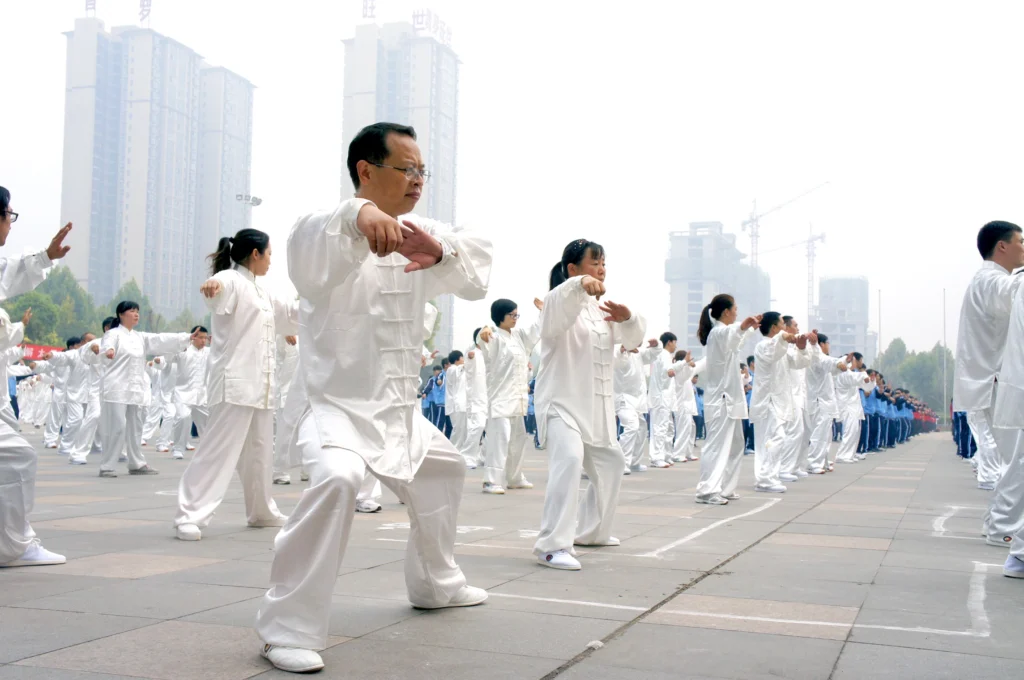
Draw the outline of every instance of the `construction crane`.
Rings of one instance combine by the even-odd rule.
[[[828,180],[806,191],[801,194],[762,213],[757,213],[756,200],[754,201],[750,217],[742,222],[741,227],[744,231],[749,229],[751,241],[751,265],[756,268],[758,264],[758,247],[760,228],[759,220],[787,206],[829,184]]]
[[[812,224],[809,229],[809,238],[766,251],[764,254],[772,253],[800,246],[806,247],[807,265],[807,323],[810,324],[814,314],[814,274],[815,268],[816,246],[818,242],[824,243],[825,239],[825,234],[814,234]]]

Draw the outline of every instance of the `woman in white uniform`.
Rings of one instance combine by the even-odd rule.
[[[624,306],[610,301],[597,302],[605,292],[604,250],[600,245],[581,239],[566,245],[561,260],[551,272],[550,289],[541,312],[541,369],[537,379],[535,396],[539,440],[548,450],[549,474],[540,533],[534,548],[539,563],[557,569],[578,570],[582,567],[574,555],[573,545],[616,546],[620,542],[610,534],[626,459],[617,440],[612,382],[615,349],[620,345],[631,351],[643,341],[647,322]],[[579,479],[584,468],[590,480],[582,499],[578,500]]]
[[[248,526],[255,527],[282,527],[286,519],[271,497],[274,441],[274,415],[277,403],[276,336],[297,334],[298,299],[286,300],[268,293],[256,279],[268,272],[272,252],[268,235],[256,229],[242,229],[233,237],[221,238],[217,251],[210,256],[212,277],[200,287],[212,315],[212,341],[208,363],[208,389],[209,419],[207,429],[179,484],[179,507],[175,522],[177,537],[182,540],[200,540],[202,527],[208,525],[225,494],[236,467],[242,480]]]
[[[121,301],[116,308],[117,319],[110,330],[105,334],[99,346],[93,345],[93,361],[106,362],[107,368],[103,383],[103,402],[101,408],[101,428],[103,435],[103,458],[99,472],[100,477],[117,477],[114,465],[121,453],[126,452],[128,469],[131,475],[151,475],[159,472],[149,467],[141,451],[141,432],[143,425],[143,410],[148,389],[145,377],[146,355],[172,353],[184,351],[190,340],[190,333],[147,333],[134,330],[139,322],[139,305],[132,301]]]
[[[723,505],[739,497],[735,494],[744,447],[742,420],[747,419],[747,409],[741,374],[737,367],[741,360],[739,353],[744,342],[760,323],[760,317],[747,317],[740,326],[736,324],[738,308],[732,295],[718,294],[702,311],[699,323],[698,338],[706,350],[705,416],[707,435],[700,462],[700,480],[696,490],[696,503]]]

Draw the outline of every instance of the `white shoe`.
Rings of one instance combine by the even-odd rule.
[[[669,463],[665,461],[658,461],[656,462],[652,462],[651,466],[659,469],[663,469],[671,467]]]
[[[808,477],[809,473],[803,470],[799,470],[795,472],[795,475],[800,478]]]
[[[281,516],[283,517],[272,517],[267,519],[263,519],[248,523],[248,526],[252,528],[264,528],[283,527],[289,518]]]
[[[188,451],[195,451],[196,449],[195,445],[190,444],[186,444],[185,449]]]
[[[585,543],[574,541],[574,545],[585,547],[616,547],[621,545],[621,541],[614,537],[609,537],[605,542]]]
[[[261,649],[261,655],[268,660],[277,668],[284,671],[295,673],[309,673],[323,669],[324,664],[320,656],[314,651],[305,649],[277,646],[266,644]]]
[[[994,490],[995,484],[992,482],[979,482],[976,488],[983,490],[990,491]]]
[[[278,476],[273,479],[273,484],[278,485],[290,485],[291,483],[290,475],[286,475]]]
[[[581,563],[565,549],[543,554],[538,556],[538,562],[543,565],[551,568],[563,570],[581,570]]]
[[[455,594],[447,604],[441,605],[418,605],[414,603],[413,607],[419,609],[437,609],[474,606],[484,603],[488,598],[488,593],[483,589],[467,585],[465,585]]]
[[[505,487],[508,489],[533,489],[534,485],[530,482],[524,478],[520,482],[513,484],[509,484]]]
[[[166,453],[170,451],[169,447],[163,446],[158,446],[156,450],[160,453]]]
[[[709,496],[696,496],[696,503],[721,506],[722,505],[726,505],[730,502],[718,494],[713,494]]]
[[[56,449],[58,448],[57,444],[46,444],[45,447],[47,449]]]
[[[697,456],[692,456],[692,455],[685,458],[686,462],[692,462],[699,461],[699,457]]]
[[[361,513],[375,513],[382,510],[382,506],[378,503],[372,500],[361,500],[357,501],[355,511]]]
[[[797,475],[788,473],[782,473],[780,476],[780,480],[788,482],[795,482],[799,480],[799,478]]]
[[[309,477],[308,473],[304,472],[301,472],[300,477],[300,481],[307,482],[309,481]]]
[[[143,439],[142,441],[141,439],[141,446],[145,447],[146,446],[148,445],[147,440]]]
[[[127,456],[123,455],[118,457],[118,462],[127,462]]]
[[[855,457],[856,460],[861,461],[866,460],[866,455],[864,454],[856,454]]]
[[[648,466],[641,464],[630,466],[630,470],[634,472],[644,472],[648,471]]]
[[[51,552],[42,547],[38,542],[33,542],[27,550],[18,558],[8,563],[0,564],[0,567],[41,566],[45,565],[57,565],[66,563],[66,558],[62,555]]]
[[[683,463],[687,461],[687,458],[684,456],[674,456],[670,459],[675,463]]]
[[[730,501],[740,500],[742,498],[738,493],[733,492],[733,493],[722,495],[725,500]]]
[[[69,464],[74,465],[86,465],[87,461],[83,459],[71,458],[69,460]]]
[[[193,524],[183,524],[176,527],[176,536],[179,540],[186,541],[200,541],[202,536],[201,531],[197,525]]]
[[[847,464],[851,464],[858,463],[861,461],[855,458],[854,458],[849,460],[841,459],[836,459],[835,463]],[[830,469],[832,469],[831,467],[830,465]]]
[[[505,495],[505,489],[501,486],[486,482],[483,485],[483,493],[487,494],[500,495]]]
[[[810,475],[821,475],[826,473],[828,471],[825,469],[812,469],[808,471],[809,476]]]
[[[626,467],[625,468],[623,474],[624,475],[626,476],[631,475],[631,470],[628,466]]]
[[[1002,537],[990,535],[985,538],[987,545],[1005,548],[1009,548],[1012,542],[1012,536],[1007,535]]]
[[[785,493],[788,488],[780,484],[778,485],[763,486],[759,485],[755,487],[755,491],[759,492],[772,493]]]
[[[466,462],[466,468],[470,470],[475,470],[478,466],[474,463],[470,462]]]
[[[174,460],[183,460],[184,456],[182,452],[174,452],[172,456]]]

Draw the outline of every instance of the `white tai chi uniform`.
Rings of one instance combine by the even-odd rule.
[[[79,348],[80,359],[89,369],[89,383],[87,400],[82,422],[79,428],[72,446],[71,456],[76,459],[83,460],[91,453],[100,450],[99,441],[102,437],[99,431],[102,407],[103,377],[107,367],[92,351],[92,346],[101,346],[102,339],[98,338]]]
[[[468,413],[468,395],[466,369],[466,364],[449,366],[446,376],[446,391],[445,404],[446,414],[452,419],[452,443],[462,453],[467,466],[476,467],[476,453],[468,455],[464,453],[467,449],[465,442],[467,435]]]
[[[66,413],[67,385],[70,369],[66,367],[47,367],[45,362],[37,362],[36,373],[47,373],[51,376],[53,388],[47,416],[45,421],[44,438],[43,442],[45,448],[58,448],[61,429],[65,422]]]
[[[37,460],[35,449],[4,420],[0,420],[0,565],[18,559],[36,542],[36,536],[27,518],[33,509]],[[44,280],[44,270],[53,264],[44,252],[16,258],[0,258],[0,302],[31,290]],[[23,339],[24,326],[20,323],[12,323],[6,311],[0,308],[0,351],[5,351],[19,344]]]
[[[645,368],[655,357],[649,353],[632,350],[624,350],[620,348],[616,350],[614,362],[613,388],[615,411],[622,429],[619,442],[625,458],[625,469],[639,469],[647,440],[647,429],[645,416],[648,412],[647,387]]]
[[[194,422],[198,435],[202,437],[208,422],[209,414],[207,394],[208,362],[210,351],[208,347],[197,349],[191,342],[187,349],[171,358],[171,371],[165,375],[175,375],[173,402],[175,410],[171,449],[174,458],[179,459],[183,458],[191,433],[191,427]]]
[[[673,415],[675,420],[675,439],[672,452],[672,461],[677,462],[698,460],[695,449],[696,437],[696,425],[693,418],[698,413],[695,392],[692,377],[701,373],[706,365],[706,361],[703,357],[692,366],[685,362],[677,362],[673,365],[674,399]]]
[[[463,446],[460,451],[466,461],[473,461],[477,467],[484,465],[484,454],[481,441],[487,421],[489,410],[486,365],[483,352],[474,345],[465,351],[466,358],[465,369],[467,400],[466,423],[466,432],[463,438]]]
[[[285,418],[285,410],[291,385],[295,377],[298,364],[299,354],[298,346],[289,345],[284,335],[278,335],[276,340],[277,364],[277,378],[276,385],[277,391],[275,415],[275,430],[273,468],[273,481],[290,484],[291,480],[289,472],[290,464],[288,452],[289,445],[288,437],[282,435],[284,431],[283,422]],[[294,428],[294,421],[287,431],[291,433]]]
[[[529,439],[526,431],[524,419],[527,412],[529,396],[529,359],[540,337],[539,321],[527,329],[516,327],[510,331],[494,328],[489,342],[477,341],[479,352],[483,354],[486,367],[489,409],[489,416],[486,426],[484,483],[496,486],[516,487],[527,483],[521,467]]]
[[[42,428],[47,422],[49,415],[53,394],[53,378],[49,375],[41,374],[37,374],[37,378],[35,407],[32,416],[32,424],[37,429]]]
[[[791,353],[783,331],[770,338],[765,337],[755,347],[756,370],[750,408],[750,418],[753,422],[755,439],[755,482],[757,488],[766,489],[780,486],[788,424],[798,418],[789,374],[791,370],[809,363],[807,348]]]
[[[1024,556],[1024,500],[1024,436],[1021,432],[1024,427],[1024,357],[1019,349],[1024,346],[1024,294],[1023,289],[1015,295],[1008,331],[1005,353],[998,377],[998,389],[995,394],[992,424],[996,430],[1016,434],[1017,438],[1009,463],[1000,478],[989,501],[988,510],[983,521],[983,531],[989,543],[1009,545],[1014,536],[1018,536],[1012,551],[1014,555]]]
[[[874,383],[866,373],[856,370],[851,370],[833,377],[837,397],[839,415],[843,430],[841,439],[836,456],[836,462],[849,463],[854,462],[857,448],[859,443],[861,427],[865,416],[860,391],[870,392]]]
[[[222,285],[214,298],[204,298],[212,314],[211,334],[213,339],[208,360],[208,386],[209,422],[198,447],[179,483],[179,507],[174,526],[189,524],[205,528],[222,501],[236,469],[241,477],[248,524],[252,526],[279,526],[283,517],[271,496],[274,447],[273,432],[277,403],[276,334],[291,335],[296,333],[298,301],[280,298],[266,291],[249,269],[239,264],[220,272],[212,277]]]
[[[697,499],[732,495],[737,487],[744,446],[742,420],[747,419],[747,406],[742,384],[742,376],[739,370],[740,350],[746,339],[756,331],[753,327],[744,332],[738,322],[728,325],[713,319],[713,326],[707,339],[706,356],[705,420],[707,435],[700,462],[700,479],[696,491]]]
[[[24,365],[18,363],[24,357],[24,350],[19,344],[0,354],[0,362],[5,363],[7,383],[11,377],[20,376],[27,376],[31,374],[31,369]],[[17,417],[14,413],[9,390],[4,393],[5,397],[0,402],[0,419],[4,420],[15,432],[20,432],[21,427]],[[20,391],[20,383],[16,386],[16,391]]]
[[[142,412],[149,389],[146,383],[146,355],[182,352],[189,342],[189,333],[149,333],[129,330],[119,325],[109,330],[103,337],[99,355],[91,355],[100,362],[106,364],[106,372],[104,376],[101,414],[103,439],[103,455],[100,472],[111,471],[122,452],[126,453],[129,472],[147,466],[141,447]],[[115,350],[113,359],[107,359],[106,352],[111,349]]]
[[[977,479],[980,484],[995,484],[1011,458],[1017,432],[992,428],[992,409],[997,389],[995,381],[1003,360],[1014,297],[1024,281],[1021,275],[1014,276],[996,262],[986,261],[974,276],[965,293],[962,304],[958,331],[953,393],[953,407],[955,411],[966,411],[968,424],[977,444]]]
[[[839,366],[842,360],[825,355],[821,350],[820,345],[815,345],[810,349],[811,363],[806,370],[808,406],[808,414],[812,424],[810,435],[810,444],[808,456],[808,472],[817,474],[826,470],[829,464],[828,454],[832,439],[832,424],[839,416],[834,377],[841,373]]]
[[[536,382],[535,407],[540,441],[547,445],[549,473],[540,532],[533,551],[537,556],[563,549],[573,553],[572,545],[605,545],[610,537],[625,459],[617,440],[612,386],[615,351],[621,344],[629,350],[636,348],[644,338],[647,322],[637,313],[622,324],[607,322],[598,301],[582,288],[582,275],[568,279],[547,294],[541,314],[541,369]],[[581,499],[579,495],[580,476],[584,468],[590,479]]]
[[[665,349],[652,348],[653,359],[651,363],[648,394],[648,403],[650,415],[650,436],[649,457],[652,464],[667,463],[672,452],[673,438],[673,418],[672,414],[675,400],[674,383],[668,372],[672,367],[672,354]]]
[[[161,384],[162,372],[159,365],[151,362],[146,365],[145,373],[149,390],[149,395],[143,413],[144,424],[141,435],[143,441],[156,444],[158,438],[161,421],[164,415],[163,400],[163,393]]]
[[[486,294],[491,258],[489,242],[466,231],[453,232],[438,222],[407,215],[442,243],[442,261],[428,269],[406,274],[407,259],[396,253],[381,258],[371,254],[367,240],[356,227],[357,212],[369,201],[351,198],[334,211],[304,216],[292,229],[288,243],[289,274],[301,297],[299,374],[307,392],[307,406],[297,426],[293,446],[310,475],[310,483],[276,541],[270,588],[260,607],[255,628],[265,644],[313,649],[326,647],[333,589],[349,535],[358,491],[367,465],[406,505],[411,526],[404,568],[409,598],[415,606],[446,606],[467,582],[453,559],[456,525],[466,467],[463,459],[443,434],[424,417],[417,399],[425,303],[439,294],[452,293],[465,299],[480,299]]]
[[[161,414],[160,426],[156,436],[155,446],[159,452],[165,452],[170,450],[177,419],[178,411],[175,401],[175,391],[177,383],[177,368],[173,361],[174,355],[159,357],[159,363],[154,359],[154,369],[159,375],[159,399]]]
[[[781,472],[794,475],[800,472],[806,472],[808,465],[810,429],[808,425],[807,410],[806,369],[810,361],[810,352],[806,349],[802,352],[793,345],[787,349],[792,360],[799,355],[802,357],[796,365],[787,363],[785,376],[793,408],[793,417],[785,422],[785,439],[781,454]]]
[[[79,348],[53,354],[49,362],[36,362],[36,370],[45,365],[52,366],[55,371],[64,371],[67,375],[65,390],[65,419],[59,441],[58,453],[69,456],[69,463],[85,463],[85,457],[74,450],[74,442],[83,423],[85,411],[89,400],[90,378],[90,365],[85,362]]]

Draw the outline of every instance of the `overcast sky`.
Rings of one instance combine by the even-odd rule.
[[[607,247],[609,297],[647,316],[652,337],[667,328],[669,289],[663,278],[669,233],[693,221],[718,220],[737,233],[755,198],[765,209],[828,180],[830,185],[762,221],[762,266],[771,274],[775,310],[805,318],[807,264],[802,247],[774,250],[807,237],[809,227],[827,235],[816,263],[817,275],[866,276],[870,281],[872,329],[877,330],[879,290],[883,344],[900,335],[911,349],[927,349],[942,339],[942,293],[947,289],[947,338],[953,346],[962,292],[980,261],[973,242],[978,228],[990,219],[1024,220],[1020,28],[1024,23],[1024,3],[1007,2],[654,2],[377,0],[377,21],[408,20],[415,8],[429,7],[453,28],[453,46],[461,60],[457,221],[489,233],[496,247],[488,302],[456,304],[456,337],[463,340],[486,319],[490,299],[512,297],[532,319],[531,299],[546,292],[545,277],[567,241],[585,236]],[[287,286],[283,245],[296,216],[337,204],[340,186],[343,45],[361,19],[361,0],[153,0],[150,27],[195,49],[211,63],[232,69],[256,83],[252,192],[265,200],[254,212],[254,226],[270,233],[277,247],[270,285]],[[21,217],[8,243],[11,253],[45,243],[59,224],[66,43],[63,35],[84,12],[85,0],[0,0],[3,104],[0,183],[10,189]],[[98,15],[109,26],[138,23],[138,0],[97,0]]]

